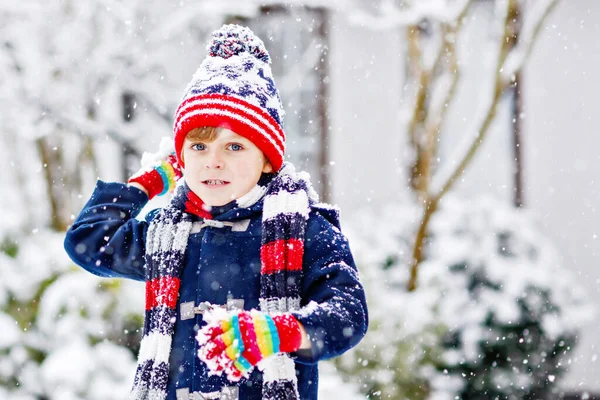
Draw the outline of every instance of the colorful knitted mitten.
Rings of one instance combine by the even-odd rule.
[[[302,339],[299,324],[295,317],[288,313],[271,316],[256,310],[238,312],[231,314],[219,321],[211,322],[198,332],[197,339],[200,345],[198,356],[213,372],[225,372],[229,380],[237,381],[243,376],[248,376],[254,366],[263,359],[279,352],[293,352],[299,349]]]
[[[136,182],[145,188],[150,199],[158,195],[160,196],[173,191],[177,180],[183,175],[177,161],[175,154],[170,154],[165,158],[156,163],[149,168],[143,168],[129,179],[128,183]]]

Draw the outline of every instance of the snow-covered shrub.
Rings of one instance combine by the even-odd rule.
[[[361,380],[363,391],[373,398],[424,399],[484,398],[513,399],[540,398],[554,386],[566,368],[560,358],[572,350],[578,329],[590,318],[591,310],[572,274],[561,267],[558,255],[536,227],[535,218],[525,210],[517,210],[492,199],[483,198],[468,202],[448,196],[431,221],[425,261],[420,265],[418,287],[413,293],[406,290],[412,253],[411,242],[420,213],[413,205],[389,207],[378,214],[361,213],[360,220],[347,221],[345,226],[368,294],[371,323],[370,330],[357,349],[343,356],[338,363],[338,369]]]
[[[428,379],[422,369],[431,366],[440,355],[438,345],[440,335],[445,331],[432,311],[436,297],[435,289],[424,287],[409,295],[405,289],[408,278],[413,230],[419,216],[419,209],[408,206],[390,206],[377,213],[367,211],[359,213],[352,219],[344,221],[343,230],[349,238],[354,257],[360,272],[367,296],[370,324],[368,333],[358,346],[335,361],[338,369],[350,380],[359,382],[361,390],[371,398],[396,399],[424,399],[428,392]]]
[[[319,370],[319,376],[318,399],[333,399],[356,400],[365,400],[366,398],[360,391],[357,384],[354,382],[344,382],[343,378],[336,369],[334,364],[330,362],[320,362],[318,366]]]
[[[0,324],[0,398],[23,399],[87,399],[98,400],[126,398],[135,368],[135,347],[139,342],[143,303],[143,285],[121,281],[100,279],[73,265],[62,249],[63,234],[44,230],[13,240],[4,240],[0,250]]]

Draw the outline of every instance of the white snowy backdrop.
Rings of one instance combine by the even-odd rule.
[[[578,276],[577,282],[583,287],[582,295],[597,309],[600,304],[598,257],[600,249],[597,230],[600,220],[596,205],[600,202],[598,175],[600,171],[597,149],[600,143],[596,128],[600,122],[596,111],[600,89],[600,55],[597,38],[600,34],[600,25],[596,20],[600,13],[600,2],[590,1],[560,2],[542,30],[525,69],[523,79],[525,204],[536,215],[540,230],[555,246],[564,266]],[[397,112],[403,105],[404,97],[399,93],[404,85],[405,58],[390,56],[390,49],[406,48],[403,38],[387,25],[375,30],[369,25],[352,26],[342,15],[334,15],[334,24],[339,28],[332,33],[338,46],[332,46],[332,61],[338,79],[332,82],[337,98],[332,102],[334,138],[331,150],[336,163],[332,169],[336,200],[346,214],[367,204],[376,210],[406,197],[407,175],[402,161],[407,153],[402,151],[405,139],[396,129],[402,119]],[[470,199],[481,193],[490,193],[509,204],[512,198],[510,138],[506,133],[511,118],[506,109],[499,111],[496,123],[456,190]],[[488,55],[482,48],[492,34],[486,19],[472,18],[467,21],[463,51],[465,74],[474,78],[466,79],[457,112],[448,114],[450,143],[470,125],[479,100],[471,94],[481,93],[482,67]],[[567,388],[597,392],[600,387],[600,367],[598,363],[599,323],[588,323],[578,337],[578,345],[569,362],[569,371],[560,384]],[[487,11],[493,2],[482,3]],[[365,158],[365,163],[353,162]],[[351,136],[346,132],[360,132]]]
[[[599,246],[596,238],[599,165],[594,107],[600,90],[598,38],[600,7],[594,1],[562,2],[546,23],[524,75],[526,212],[517,212],[509,205],[512,194],[508,106],[502,102],[495,124],[466,175],[432,220],[427,255],[420,266],[419,287],[413,292],[406,291],[414,231],[421,213],[408,189],[407,166],[411,157],[404,131],[407,103],[405,20],[388,18],[397,5],[416,14],[459,7],[471,2],[432,0],[425,2],[379,1],[375,2],[313,1],[308,4],[329,9],[329,139],[328,158],[333,201],[339,204],[370,299],[373,328],[359,348],[333,363],[323,364],[322,398],[426,398],[450,398],[467,380],[455,379],[463,367],[477,375],[477,360],[484,351],[478,340],[496,340],[495,329],[523,317],[517,306],[535,300],[535,296],[518,297],[532,286],[535,294],[552,291],[552,300],[529,304],[545,334],[527,333],[515,339],[538,343],[538,354],[556,341],[577,339],[576,355],[561,347],[567,376],[555,375],[542,359],[519,359],[520,365],[535,364],[540,368],[480,375],[516,398],[524,396],[517,387],[558,383],[567,390],[600,390],[597,356],[597,327],[588,323],[598,299],[599,274],[595,266]],[[160,137],[170,132],[172,112],[187,81],[204,56],[206,35],[232,15],[256,20],[260,14],[257,2],[214,1],[169,3],[156,1],[31,2],[20,4],[0,0],[0,109],[0,159],[5,160],[5,173],[0,177],[2,218],[0,229],[0,399],[122,399],[132,380],[135,347],[140,334],[143,288],[137,283],[99,279],[74,267],[62,252],[62,232],[89,194],[96,178],[121,179],[136,163],[141,152],[154,150]],[[511,2],[475,2],[466,20],[460,50],[464,77],[440,144],[441,160],[451,157],[452,145],[472,121],[485,75],[483,71],[496,31],[488,25],[490,9],[500,10]],[[492,309],[500,324],[482,331],[481,314]],[[443,335],[451,327],[464,345],[443,346]],[[488,278],[472,297],[467,290],[481,275]],[[296,115],[294,107],[287,110],[289,120]],[[560,313],[547,305],[560,305]]]

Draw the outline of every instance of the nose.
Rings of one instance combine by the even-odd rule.
[[[223,159],[219,153],[215,151],[209,153],[206,162],[206,168],[209,169],[222,169],[224,166]]]

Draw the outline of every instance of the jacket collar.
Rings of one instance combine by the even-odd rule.
[[[223,221],[233,221],[251,218],[260,215],[262,212],[264,201],[264,197],[252,205],[246,208],[236,207],[231,207],[227,209],[221,209],[221,207],[214,207],[211,211],[214,220]]]

